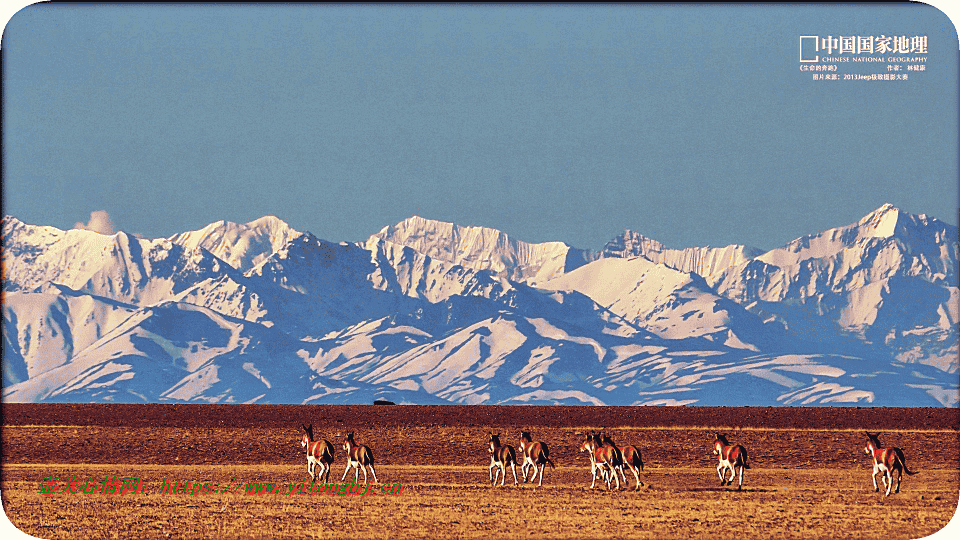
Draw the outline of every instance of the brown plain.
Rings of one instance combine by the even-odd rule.
[[[959,409],[664,407],[165,405],[67,405],[3,404],[1,491],[6,516],[24,532],[42,538],[400,538],[423,537],[490,538],[676,538],[732,536],[742,538],[921,538],[943,529],[956,510],[960,491],[960,418]],[[232,478],[274,483],[303,482],[307,475],[299,425],[313,423],[316,436],[339,442],[349,432],[375,452],[380,482],[404,486],[400,495],[334,496],[210,494],[158,494],[161,479],[225,484]],[[521,429],[547,444],[557,469],[544,471],[544,485],[489,486],[489,433],[501,433],[503,443],[518,446]],[[602,430],[622,446],[632,444],[643,453],[645,486],[635,492],[632,474],[622,491],[590,490],[589,459],[576,451],[587,432]],[[883,445],[903,448],[909,468],[920,473],[904,478],[900,493],[886,497],[872,489],[870,457],[863,455],[864,431],[879,432]],[[101,479],[113,475],[142,477],[148,488],[145,494],[41,496],[37,491],[43,477]],[[720,486],[711,444],[717,431],[747,448],[751,469],[745,471],[743,491]],[[338,446],[330,479],[339,481],[345,467],[344,453]]]

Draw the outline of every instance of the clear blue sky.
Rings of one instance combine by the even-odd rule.
[[[382,227],[415,215],[463,224],[495,227],[530,243],[555,240],[595,250],[628,227],[675,248],[738,243],[772,249],[802,235],[853,222],[884,203],[958,224],[958,41],[954,24],[938,9],[920,4],[806,5],[649,5],[467,6],[37,5],[26,8],[9,20],[3,35],[3,211],[29,223],[69,228],[104,210],[117,228],[152,239],[199,228],[220,219],[243,222],[274,214],[296,228],[333,241],[362,240]],[[927,36],[927,68],[903,81],[815,81],[798,67],[800,35]],[[838,72],[870,73],[870,68],[844,66]]]

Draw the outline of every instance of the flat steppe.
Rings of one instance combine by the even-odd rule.
[[[23,531],[41,538],[184,538],[425,537],[680,538],[733,535],[746,538],[859,538],[880,535],[890,538],[918,538],[935,533],[953,517],[960,491],[960,409],[669,407],[167,405],[3,404],[1,491],[6,516]],[[380,485],[402,485],[398,495],[345,496],[281,494],[306,479],[306,462],[300,443],[301,424],[312,424],[315,434],[333,442],[337,450],[330,480],[339,482],[346,466],[341,443],[348,431],[374,451]],[[489,486],[489,433],[500,433],[504,442],[518,447],[520,429],[547,445],[556,469],[546,468],[542,489],[530,484]],[[587,433],[603,430],[619,444],[639,447],[645,464],[639,491],[630,472],[623,490],[590,489],[589,459],[577,450]],[[872,489],[870,460],[863,452],[866,431],[879,432],[884,446],[902,447],[914,476],[904,476],[900,493],[886,497]],[[751,468],[745,472],[743,491],[720,486],[711,445],[718,431],[748,450]],[[99,482],[111,478],[141,478],[143,493],[71,495],[66,480]],[[210,485],[207,493],[180,494],[159,493],[165,480]],[[277,494],[244,495],[246,483],[275,483]],[[48,496],[39,493],[44,478],[66,491]]]

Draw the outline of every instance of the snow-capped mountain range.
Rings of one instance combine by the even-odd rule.
[[[144,240],[122,232],[111,235],[25,224],[10,215],[3,218],[3,401],[12,402],[370,403],[377,398],[401,403],[662,405],[799,405],[958,406],[958,229],[934,218],[906,213],[886,204],[855,223],[803,237],[768,252],[744,246],[671,248],[629,230],[596,250],[576,248],[561,242],[528,243],[491,228],[462,226],[416,217],[385,227],[364,241],[332,243],[296,230],[272,215],[243,225],[222,221],[168,238]]]

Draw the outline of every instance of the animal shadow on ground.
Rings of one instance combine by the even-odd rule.
[[[696,487],[692,488],[688,488],[681,491],[694,492],[714,492],[737,493],[767,493],[775,492],[779,491],[775,489],[753,488],[744,488],[738,491],[736,488],[724,487]]]

